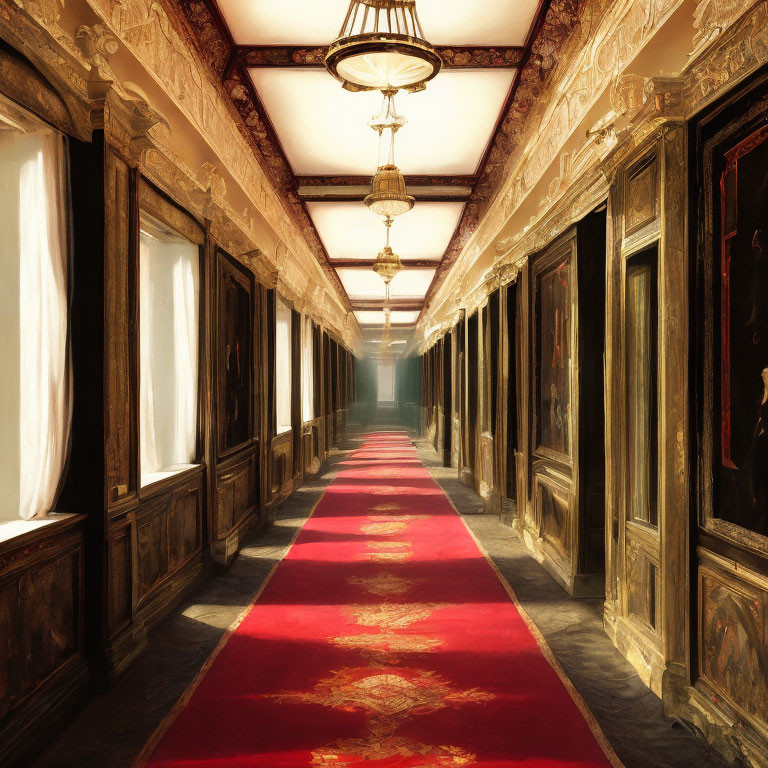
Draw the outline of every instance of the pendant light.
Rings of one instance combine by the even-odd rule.
[[[424,89],[427,82],[439,72],[442,62],[434,47],[425,40],[415,5],[416,0],[352,0],[338,37],[330,46],[324,63],[332,75],[342,82],[344,88],[351,91],[382,90],[391,88],[415,91]]]
[[[384,223],[387,230],[386,243],[384,248],[378,254],[376,260],[373,265],[373,271],[381,277],[387,286],[402,267],[400,261],[399,256],[395,254],[390,246],[390,230],[392,223],[392,218],[387,216]]]
[[[408,194],[404,177],[395,163],[394,154],[395,135],[400,128],[407,124],[407,119],[397,114],[394,102],[396,90],[387,88],[384,92],[384,102],[380,114],[373,117],[369,124],[379,135],[379,158],[378,169],[372,180],[370,193],[364,200],[365,205],[375,214],[387,217],[396,217],[411,210],[415,203],[415,198]],[[385,157],[382,156],[382,146],[385,132],[389,132],[389,146]]]

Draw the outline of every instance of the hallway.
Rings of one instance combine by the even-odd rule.
[[[148,653],[113,691],[92,701],[70,729],[39,758],[35,766],[220,765],[303,766],[307,765],[456,766],[720,766],[700,749],[689,732],[662,720],[659,700],[647,690],[600,629],[598,601],[572,601],[524,550],[509,529],[491,516],[478,513],[479,499],[441,467],[431,446],[391,427],[355,429],[321,481],[303,486],[278,510],[278,518],[254,546],[246,546],[229,571],[208,583],[152,634]],[[522,595],[521,607],[506,580]]]

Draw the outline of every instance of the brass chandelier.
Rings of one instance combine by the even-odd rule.
[[[396,217],[411,210],[415,203],[415,198],[408,194],[404,177],[395,163],[394,153],[395,135],[408,121],[397,113],[394,102],[396,90],[389,89],[384,92],[384,103],[380,114],[372,119],[368,124],[379,134],[379,161],[377,171],[372,180],[370,193],[363,201],[370,211],[376,214],[387,217]],[[385,131],[389,131],[389,147],[385,157],[381,157]]]
[[[392,218],[387,216],[384,223],[387,231],[385,247],[378,254],[373,266],[373,271],[383,279],[387,288],[387,294],[388,296],[389,284],[402,267],[400,261],[399,256],[395,254],[390,246],[390,231],[392,223]]]
[[[353,91],[400,89],[411,91],[423,90],[430,79],[436,76],[442,66],[442,62],[434,47],[426,40],[416,11],[415,0],[352,0],[338,37],[331,45],[325,58],[325,64],[332,75],[342,82],[344,88]]]

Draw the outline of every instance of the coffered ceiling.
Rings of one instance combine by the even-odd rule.
[[[294,217],[356,316],[367,340],[384,321],[384,283],[370,268],[386,237],[382,221],[362,204],[377,164],[377,136],[366,123],[381,109],[380,93],[347,93],[322,65],[326,49],[337,35],[350,0],[183,0],[181,4],[201,54],[219,78],[276,187],[284,194],[287,211]],[[395,219],[391,243],[404,268],[391,284],[392,326],[410,329],[480,217],[482,205],[492,192],[492,173],[498,171],[499,155],[509,150],[510,124],[522,110],[515,97],[526,68],[543,83],[554,63],[554,54],[541,44],[542,32],[569,30],[580,0],[416,0],[425,36],[436,46],[445,66],[424,92],[397,94],[397,108],[409,122],[397,135],[396,159],[417,202],[413,210]]]

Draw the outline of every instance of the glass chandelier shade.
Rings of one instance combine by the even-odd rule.
[[[439,72],[442,62],[434,47],[424,39],[414,0],[352,0],[338,38],[331,44],[325,59],[326,68],[339,80],[347,90],[356,91],[393,89],[420,90]]]
[[[372,180],[371,193],[365,197],[364,202],[371,212],[383,216],[395,217],[410,211],[415,203],[415,198],[407,193],[405,180],[401,172],[395,165],[388,164],[379,167]]]

